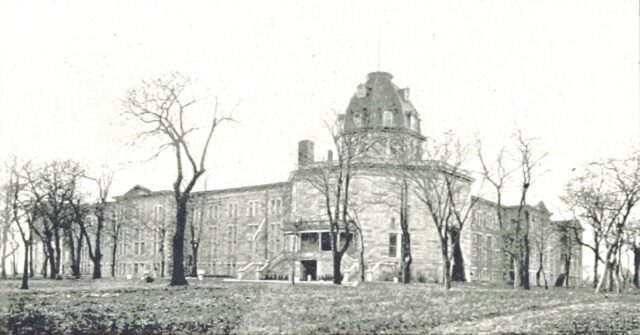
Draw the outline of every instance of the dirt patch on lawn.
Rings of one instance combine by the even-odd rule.
[[[595,303],[585,303],[525,311],[508,315],[497,316],[475,321],[457,322],[442,325],[431,331],[431,334],[529,334],[552,333],[558,334],[589,333],[599,333],[603,332],[612,333],[640,334],[640,318],[638,314],[638,307],[635,303],[602,301]]]

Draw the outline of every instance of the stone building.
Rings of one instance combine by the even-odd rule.
[[[566,273],[565,263],[568,261],[570,282],[574,285],[580,283],[582,262],[581,246],[577,242],[573,228],[577,228],[580,234],[582,229],[577,221],[551,221],[551,214],[543,202],[539,202],[536,206],[527,205],[522,208],[521,217],[523,223],[528,222],[529,232],[528,236],[530,249],[529,258],[529,276],[531,285],[544,285],[545,279],[551,287],[560,274]],[[509,255],[504,252],[501,245],[502,241],[506,234],[512,233],[514,222],[518,216],[519,206],[502,206],[503,224],[499,225],[497,210],[497,203],[484,199],[478,199],[473,211],[469,225],[466,229],[471,238],[470,247],[471,257],[468,261],[470,280],[475,281],[513,281],[513,272]]]
[[[286,182],[193,193],[185,236],[185,269],[198,269],[208,275],[229,276],[244,279],[288,279],[292,275],[302,280],[328,279],[332,274],[331,242],[326,213],[326,198],[313,183],[312,175],[323,169],[335,167],[340,156],[329,152],[325,161],[315,161],[314,142],[303,140],[299,142],[297,166]],[[422,149],[425,139],[421,132],[421,117],[411,102],[409,88],[398,88],[392,81],[392,74],[374,71],[359,85],[344,114],[339,117],[339,134],[357,134],[367,144],[358,149],[359,158],[353,161],[353,177],[350,188],[350,195],[361,233],[354,230],[340,235],[338,244],[350,237],[353,243],[341,261],[344,280],[359,280],[360,271],[364,268],[367,280],[384,280],[396,275],[400,266],[402,231],[400,227],[401,189],[398,185],[399,170],[405,167],[397,162],[398,153],[410,158],[416,170],[429,163],[422,160]],[[158,276],[169,275],[174,214],[173,191],[152,191],[141,186],[135,186],[112,205],[112,222],[123,222],[116,244],[115,262],[111,255],[112,239],[105,238],[104,274],[113,262],[118,276],[150,274]],[[481,199],[462,233],[461,244],[468,280],[500,281],[504,279],[495,207],[490,201]],[[406,194],[406,208],[411,238],[412,268],[413,275],[433,282],[442,281],[442,260],[437,232],[426,207],[410,189]],[[544,246],[547,271],[557,271],[560,258],[556,241]],[[542,203],[527,207],[533,221],[551,224],[548,212]],[[466,197],[473,179],[464,173],[456,172],[462,196]],[[513,207],[504,207],[504,213],[513,213]],[[363,265],[358,254],[363,248]],[[449,173],[444,166],[441,173]]]

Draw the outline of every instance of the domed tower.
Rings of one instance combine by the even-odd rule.
[[[368,74],[365,82],[359,85],[346,110],[343,123],[343,133],[366,133],[371,141],[377,141],[369,155],[379,158],[388,157],[398,151],[400,145],[410,148],[410,152],[403,148],[402,152],[410,153],[414,158],[421,159],[421,146],[425,139],[421,134],[420,127],[420,117],[410,100],[410,93],[409,88],[400,89],[392,81],[393,76],[386,72],[373,72]]]

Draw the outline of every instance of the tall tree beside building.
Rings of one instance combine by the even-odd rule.
[[[573,212],[575,217],[580,217],[585,222],[591,234],[591,240],[585,240],[579,233],[578,227],[571,229],[578,244],[589,249],[593,252],[593,288],[596,288],[599,280],[599,264],[604,262],[601,255],[601,250],[605,236],[606,216],[607,214],[606,209],[613,206],[613,199],[609,196],[605,176],[599,166],[593,165],[589,165],[578,171],[578,174],[569,181],[565,187],[564,195],[561,198],[567,207]]]
[[[84,236],[87,244],[88,253],[89,257],[93,264],[93,269],[92,278],[97,279],[102,278],[102,260],[103,256],[102,249],[102,236],[107,216],[107,211],[109,192],[113,178],[113,172],[108,170],[98,177],[94,177],[85,175],[84,177],[94,183],[97,193],[96,199],[90,206],[92,215],[96,220],[84,220],[79,222],[82,235]]]
[[[350,192],[353,179],[356,175],[356,165],[359,159],[364,157],[365,153],[372,148],[375,142],[368,139],[365,133],[354,131],[345,131],[342,117],[338,117],[334,123],[327,125],[336,155],[335,159],[328,159],[324,162],[311,163],[304,168],[303,179],[318,191],[322,198],[326,217],[329,222],[330,230],[333,267],[333,283],[338,285],[342,283],[341,263],[343,256],[351,244],[355,227],[350,219],[353,203]],[[341,235],[343,239],[339,240]]]
[[[454,140],[452,134],[447,134],[441,143],[429,143],[424,146],[424,160],[417,160],[411,165],[405,165],[402,170],[404,175],[417,199],[426,206],[437,233],[440,244],[440,252],[442,259],[442,277],[444,289],[449,289],[451,285],[451,273],[453,257],[457,257],[456,269],[463,274],[457,273],[458,278],[464,280],[464,268],[461,249],[456,252],[455,248],[460,248],[460,234],[473,206],[477,200],[470,200],[469,195],[469,187],[472,180],[462,168],[466,156],[459,141]]]
[[[176,206],[176,227],[172,244],[172,276],[170,285],[175,286],[189,284],[185,278],[184,259],[184,251],[185,231],[187,220],[188,205],[192,192],[198,180],[205,172],[206,158],[213,135],[219,125],[231,119],[221,113],[218,106],[217,99],[212,111],[207,112],[210,118],[206,127],[206,132],[201,140],[201,147],[197,146],[196,134],[199,127],[192,118],[190,123],[188,118],[195,115],[191,112],[198,101],[194,98],[188,97],[191,81],[188,77],[175,73],[170,75],[143,81],[139,89],[130,90],[123,102],[124,113],[146,128],[139,133],[139,137],[151,137],[159,139],[163,142],[154,156],[161,154],[167,148],[172,149],[175,156],[176,170],[177,174],[173,184],[173,189]]]
[[[72,231],[75,214],[70,204],[75,199],[78,185],[78,180],[82,174],[82,170],[77,162],[67,160],[65,161],[54,161],[46,163],[36,169],[25,171],[25,177],[30,187],[30,192],[37,198],[42,199],[39,203],[39,210],[43,217],[35,226],[36,234],[42,238],[49,256],[50,277],[55,278],[60,275],[62,255],[62,245],[66,239],[66,243],[73,243],[75,238]],[[75,261],[75,251],[72,257]]]
[[[111,276],[115,278],[116,272],[116,267],[118,263],[118,256],[119,250],[118,248],[121,244],[121,239],[123,235],[123,232],[127,225],[133,217],[134,209],[123,202],[118,202],[108,207],[108,210],[105,233],[111,238]]]
[[[521,130],[518,130],[516,137],[516,149],[517,154],[516,163],[519,167],[520,173],[520,199],[515,220],[511,229],[506,231],[512,236],[509,238],[511,247],[509,253],[514,257],[514,275],[515,273],[514,287],[520,287],[526,289],[530,289],[529,267],[530,263],[531,243],[530,239],[531,227],[531,219],[529,211],[526,209],[527,205],[527,195],[533,183],[539,175],[539,169],[542,161],[547,154],[545,153],[539,154],[535,152],[534,145],[535,138],[524,138]]]
[[[580,240],[578,234],[576,234],[579,244],[588,246],[593,251],[596,264],[601,260],[605,267],[603,274],[596,282],[595,291],[599,292],[603,290],[605,281],[609,282],[610,290],[615,283],[616,291],[621,292],[619,273],[613,270],[620,263],[619,252],[623,246],[625,234],[628,229],[627,224],[640,198],[640,156],[637,151],[623,159],[610,159],[593,163],[581,169],[576,176],[569,181],[565,193],[564,200],[571,209],[575,211],[576,215],[584,218],[589,225],[594,235],[594,239],[599,238],[603,245],[596,243],[592,245]],[[594,280],[597,276],[597,268],[594,266]],[[599,249],[604,246],[604,250]]]
[[[522,130],[518,130],[515,136],[514,154],[512,164],[506,158],[510,155],[505,147],[501,148],[492,161],[487,161],[483,153],[481,140],[477,140],[477,150],[481,165],[483,178],[489,182],[494,191],[497,204],[496,208],[500,235],[500,248],[503,254],[508,255],[503,261],[504,276],[506,280],[512,279],[507,276],[509,267],[513,276],[513,288],[530,289],[529,272],[529,264],[531,249],[530,233],[531,229],[531,220],[529,211],[527,207],[527,197],[532,184],[540,174],[539,168],[542,160],[546,157],[546,153],[537,153],[534,148],[535,139],[523,137]],[[514,218],[507,222],[502,206],[506,186],[512,179],[512,175],[520,171],[519,186],[519,201]]]
[[[498,225],[498,231],[501,232],[506,228],[505,221],[505,217],[503,209],[503,199],[506,185],[509,181],[511,176],[516,170],[508,167],[506,159],[508,155],[506,148],[502,147],[491,160],[487,160],[483,149],[482,142],[479,138],[476,143],[477,154],[481,165],[481,173],[484,179],[489,183],[495,194],[496,205],[495,207]],[[509,280],[510,259],[506,258],[502,258],[502,274],[505,281]],[[507,238],[504,234],[498,239],[501,255],[506,255],[508,248]]]

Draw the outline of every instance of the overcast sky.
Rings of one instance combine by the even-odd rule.
[[[296,161],[297,140],[309,138],[317,142],[316,157],[323,156],[327,134],[322,121],[345,109],[352,94],[368,72],[379,70],[391,72],[398,87],[411,87],[411,99],[421,116],[423,134],[435,137],[449,129],[471,142],[476,133],[485,139],[488,153],[508,141],[516,128],[522,128],[525,135],[539,137],[536,150],[549,153],[544,163],[545,173],[531,191],[532,203],[543,199],[554,213],[562,211],[558,197],[573,168],[597,158],[621,154],[640,139],[638,1],[471,1],[376,2],[276,1],[183,2],[175,1],[100,2],[78,1],[3,1],[0,12],[0,156],[15,154],[25,159],[72,158],[93,166],[106,163],[118,169],[113,192],[119,195],[137,183],[155,189],[170,189],[175,172],[171,154],[145,163],[157,142],[135,147],[128,145],[137,125],[122,122],[120,101],[128,89],[136,87],[141,79],[176,70],[195,79],[194,90],[206,99],[199,103],[198,113],[210,112],[215,95],[228,111],[238,104],[233,116],[240,122],[219,128],[209,160],[208,188],[233,187],[286,180]]]

